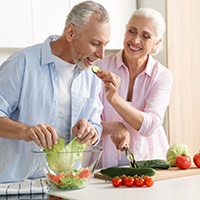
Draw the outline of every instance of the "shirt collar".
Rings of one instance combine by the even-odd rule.
[[[123,62],[122,56],[123,50],[119,50],[121,51],[117,52],[116,56],[117,62],[116,61],[117,65],[116,68],[125,67],[127,66],[123,63]]]
[[[51,52],[50,42],[57,40],[60,36],[54,35],[49,36],[47,39],[46,39],[44,43],[42,43],[42,65],[49,64],[47,63],[52,63],[54,62],[53,55]],[[76,66],[75,72],[77,72],[74,74],[78,75],[83,71],[85,71]]]
[[[50,42],[53,41],[57,40],[60,36],[54,35],[49,36],[47,39],[46,39],[44,43],[42,43],[42,62],[41,60],[42,65],[43,65],[54,62],[52,53],[51,52]]]
[[[141,74],[145,74],[145,72],[148,76],[152,76],[151,75],[153,72],[153,66],[155,65],[155,61],[151,55],[150,56],[149,54],[147,63],[146,67]],[[123,50],[119,50],[121,51],[117,52],[116,56],[117,62],[118,65],[116,67],[118,68],[122,67],[126,67],[126,66],[123,61],[122,56]]]
[[[155,63],[155,61],[151,55],[149,55],[148,58],[147,64],[145,69],[144,69],[143,73],[145,73],[149,76],[151,77],[151,76],[153,72],[153,67]]]

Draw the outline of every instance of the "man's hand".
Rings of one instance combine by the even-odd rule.
[[[97,131],[92,124],[85,119],[81,119],[73,126],[72,130],[72,134],[73,134],[82,142],[80,143],[84,143],[86,142],[90,145],[92,145],[97,141],[98,137],[98,133]]]
[[[51,149],[54,144],[57,144],[58,140],[58,136],[56,131],[53,127],[48,124],[40,124],[35,126],[29,127],[26,130],[20,134],[20,138],[25,141],[28,142],[33,141],[39,146],[43,147],[44,149],[47,148]]]
[[[120,122],[116,122],[111,131],[111,136],[110,136],[113,142],[118,150],[122,151],[124,150],[124,146],[127,145],[129,146],[130,142],[130,134],[127,129],[124,125],[124,124]]]

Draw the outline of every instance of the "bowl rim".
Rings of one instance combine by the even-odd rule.
[[[68,151],[64,152],[62,151],[50,152],[46,152],[42,151],[45,149],[42,148],[38,150],[36,150],[32,149],[31,152],[34,153],[49,154],[53,154],[58,153],[56,154],[63,153],[77,153],[92,152],[99,152],[103,151],[104,148],[102,146],[98,146],[99,145],[95,146],[89,146],[86,148],[90,147],[88,148],[95,148],[93,149],[86,149],[82,151]]]

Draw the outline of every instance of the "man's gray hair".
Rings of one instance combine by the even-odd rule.
[[[152,20],[155,26],[156,36],[158,40],[161,39],[162,39],[162,41],[158,44],[156,48],[152,50],[151,54],[154,55],[158,54],[161,49],[163,48],[163,36],[165,32],[166,28],[165,20],[164,19],[162,15],[158,11],[151,8],[143,7],[138,9],[131,15],[130,20],[135,16],[141,16]]]
[[[69,13],[65,22],[65,28],[69,25],[67,24],[72,24],[74,25],[76,30],[81,32],[81,28],[88,22],[90,17],[95,13],[98,13],[99,15],[99,22],[104,22],[106,23],[110,21],[110,17],[106,9],[100,4],[96,2],[92,1],[84,1],[74,6]]]

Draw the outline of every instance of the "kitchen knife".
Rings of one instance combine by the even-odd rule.
[[[137,163],[135,161],[133,153],[131,153],[127,145],[124,147],[125,154],[127,158],[129,161],[130,167],[134,168],[138,168]]]

